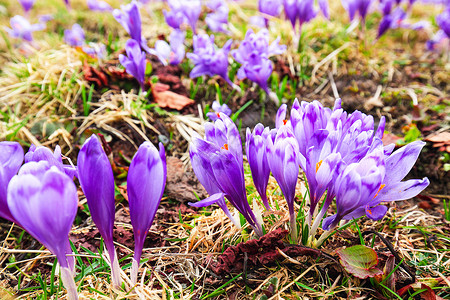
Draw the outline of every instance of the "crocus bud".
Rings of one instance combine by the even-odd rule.
[[[127,180],[127,189],[129,204],[131,223],[132,223],[135,240],[135,246],[131,274],[131,280],[134,285],[137,280],[137,274],[143,247],[145,238],[154,218],[165,188],[167,171],[166,168],[166,161],[165,150],[161,142],[159,145],[159,152],[154,145],[149,142],[144,142],[139,148],[132,160],[129,170]]]
[[[13,216],[29,234],[35,238],[52,252],[56,256],[61,267],[61,278],[68,292],[68,299],[78,299],[78,297],[72,271],[72,263],[66,255],[70,246],[68,236],[77,212],[78,201],[77,190],[73,180],[55,167],[52,167],[45,161],[27,163],[19,170],[19,174],[13,177],[10,182],[8,188],[8,205]]]
[[[271,171],[282,191],[288,205],[290,216],[291,235],[294,242],[296,243],[298,238],[297,233],[297,228],[294,207],[295,192],[299,171],[299,166],[304,158],[300,155],[298,143],[288,125],[284,125],[277,130],[275,141],[270,135],[266,139],[266,147],[268,164]]]
[[[24,157],[24,152],[22,148],[18,142],[12,142],[4,141],[0,143],[0,217],[8,220],[12,222],[17,222],[12,215],[7,204],[7,188],[10,181],[13,176],[16,175],[22,164]]]
[[[99,140],[95,135],[92,135],[83,145],[77,159],[78,163],[78,178],[86,198],[91,216],[105,242],[111,264],[113,286],[118,287],[121,285],[120,272],[118,261],[113,241],[113,230],[115,214],[114,181],[114,177],[111,165],[106,154],[103,149]]]
[[[247,159],[249,163],[252,175],[253,181],[257,190],[260,195],[266,209],[270,211],[270,206],[268,201],[266,192],[270,173],[270,169],[268,164],[266,151],[265,146],[265,141],[269,134],[269,128],[264,128],[262,124],[257,124],[252,133],[249,128],[247,128],[246,137],[246,149]]]

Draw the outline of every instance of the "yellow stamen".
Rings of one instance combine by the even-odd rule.
[[[224,144],[224,146],[220,149],[230,150],[228,148],[228,144]]]
[[[323,161],[324,160],[320,160],[317,164],[316,162],[316,173],[317,173]]]

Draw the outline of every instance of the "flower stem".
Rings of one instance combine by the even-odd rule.
[[[328,237],[335,231],[332,230],[327,231],[323,232],[323,233],[317,241],[314,246],[317,248],[319,248]]]
[[[290,216],[290,221],[291,237],[293,241],[293,244],[297,244],[298,242],[298,233],[296,220],[295,213],[291,213]]]
[[[65,267],[61,267],[61,279],[67,291],[67,299],[72,300],[78,300],[77,288],[73,277],[72,272],[69,268]]]

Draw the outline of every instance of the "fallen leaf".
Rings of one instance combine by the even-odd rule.
[[[186,107],[195,103],[195,101],[187,97],[173,92],[167,89],[171,88],[167,85],[159,83],[154,83],[156,84],[151,84],[152,90],[152,94],[155,102],[159,104],[160,107],[165,108],[167,107],[173,109],[180,110]]]
[[[337,254],[339,255],[341,264],[346,270],[348,272],[361,279],[365,279],[368,277],[374,277],[378,275],[382,275],[383,273],[381,270],[375,267],[378,263],[378,257],[376,253],[373,249],[363,245],[356,245],[354,246],[337,250]]]
[[[83,70],[84,78],[87,81],[91,83],[95,83],[98,87],[99,88],[103,87],[108,86],[108,79],[104,72],[101,71],[96,69],[91,66],[85,61],[83,66]]]

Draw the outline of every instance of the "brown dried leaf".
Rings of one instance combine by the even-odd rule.
[[[159,104],[159,106],[164,108],[167,107],[173,109],[180,110],[186,107],[186,106],[194,104],[194,100],[182,95],[173,92],[168,90],[170,86],[163,84],[159,83],[151,84],[152,88],[152,94],[154,98],[155,102]]]

